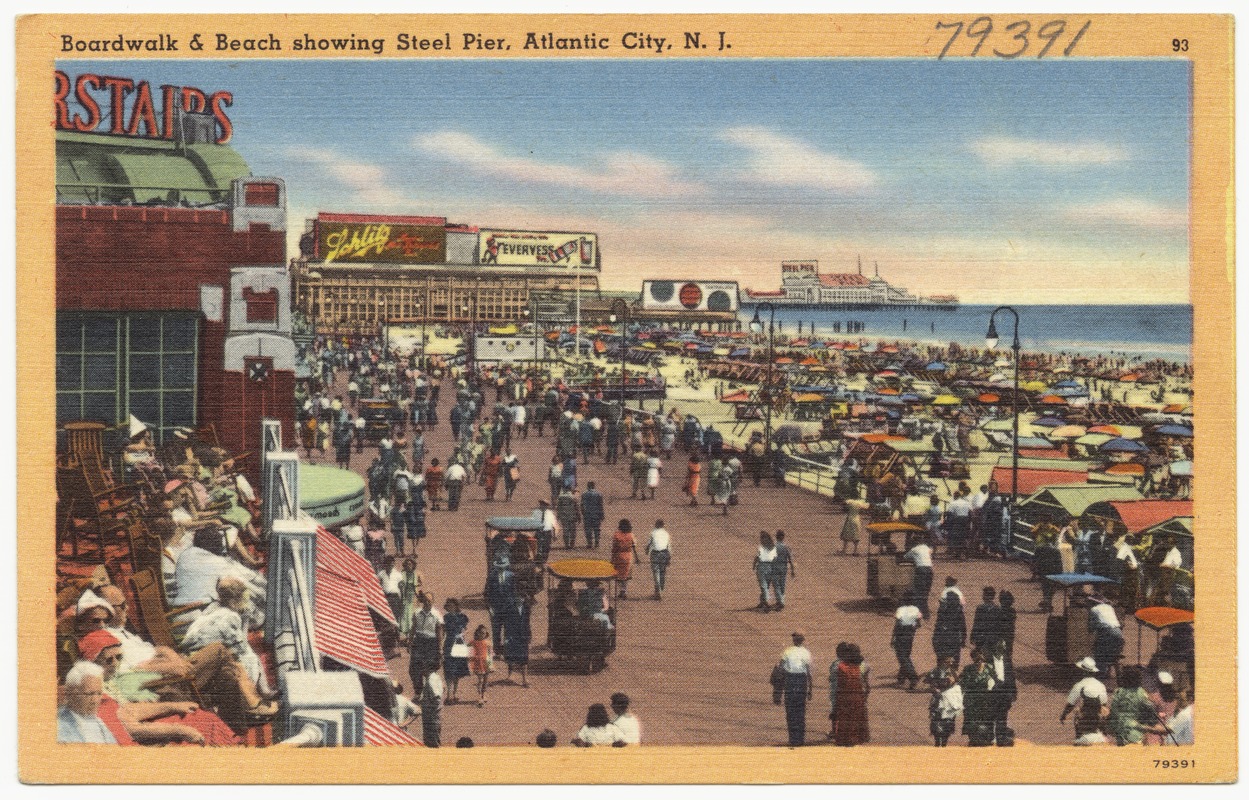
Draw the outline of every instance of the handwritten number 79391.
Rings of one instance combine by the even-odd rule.
[[[1059,41],[1068,37],[1068,22],[1062,19],[1051,20],[1034,28],[1033,23],[1027,20],[1019,20],[1006,25],[996,35],[992,17],[981,16],[968,23],[961,21],[947,22],[937,21],[936,30],[952,30],[952,34],[938,56],[939,60],[947,56],[962,36],[975,42],[969,53],[954,52],[954,55],[978,56],[991,38],[990,52],[999,58],[1012,59],[1035,53],[1036,58],[1045,58]],[[1070,56],[1092,23],[1089,19],[1070,36],[1061,52],[1063,56]]]

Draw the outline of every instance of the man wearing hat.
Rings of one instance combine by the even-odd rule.
[[[1108,676],[1112,669],[1117,670],[1124,648],[1124,638],[1119,620],[1113,606],[1099,592],[1091,592],[1089,596],[1088,627],[1093,636],[1093,655],[1100,675]]]
[[[1072,688],[1068,694],[1065,706],[1059,718],[1060,723],[1064,723],[1070,714],[1079,707],[1075,723],[1075,731],[1077,739],[1098,730],[1102,720],[1109,712],[1109,699],[1106,686],[1097,676],[1099,667],[1093,657],[1086,656],[1074,665],[1085,674]]]

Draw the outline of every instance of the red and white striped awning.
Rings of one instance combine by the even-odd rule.
[[[390,674],[368,606],[357,582],[349,580],[318,566],[315,579],[315,609],[314,620],[317,648],[323,655],[372,676],[389,680]]]
[[[364,740],[367,745],[384,746],[398,745],[413,746],[423,746],[423,744],[399,727],[367,706],[364,707]]]
[[[338,538],[323,527],[318,525],[316,565],[317,570],[327,570],[342,578],[356,583],[367,606],[377,613],[388,622],[397,625],[397,621],[381,587],[375,571],[370,563]]]

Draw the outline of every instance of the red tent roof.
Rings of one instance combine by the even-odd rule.
[[[1136,533],[1175,517],[1193,516],[1193,504],[1191,500],[1139,500],[1135,501],[1114,501],[1110,504],[1126,527],[1129,533]]]
[[[1085,472],[1020,468],[1018,472],[1018,490],[1021,495],[1030,495],[1048,486],[1079,483],[1087,483],[1089,475]],[[997,482],[1000,492],[1010,492],[1012,484],[1011,467],[995,467],[992,471],[991,480]]]
[[[1060,450],[1052,448],[1026,448],[1020,447],[1019,451],[1020,457],[1049,459],[1054,460],[1064,460],[1068,457]]]

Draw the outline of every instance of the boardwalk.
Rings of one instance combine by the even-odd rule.
[[[656,502],[630,500],[626,457],[615,466],[603,465],[601,455],[578,467],[579,487],[594,479],[608,507],[599,557],[608,558],[608,544],[617,519],[630,518],[641,551],[655,518],[662,518],[672,535],[674,556],[663,601],[652,600],[648,565],[637,566],[629,598],[620,603],[618,649],[602,672],[588,676],[565,669],[546,649],[546,594],[534,608],[530,688],[502,683],[507,667],[492,676],[485,709],[465,703],[444,710],[444,743],[469,735],[478,745],[527,743],[548,726],[566,744],[584,721],[586,708],[620,690],[632,696],[648,744],[721,744],[780,745],[786,742],[783,708],[772,705],[767,678],[792,630],[804,631],[815,660],[815,698],[808,710],[808,741],[821,745],[828,730],[827,671],[838,640],[858,641],[873,670],[869,711],[873,744],[928,745],[927,695],[893,688],[896,660],[889,646],[893,611],[865,598],[865,558],[838,555],[842,517],[831,512],[827,498],[792,487],[742,486],[741,503],[726,516],[704,504],[692,509],[680,492],[686,461],[679,451],[665,470]],[[984,584],[1014,592],[1020,612],[1015,652],[1020,694],[1010,719],[1021,740],[1055,744],[1070,742],[1071,729],[1056,722],[1073,677],[1043,659],[1045,615],[1037,611],[1040,592],[1022,564],[982,560],[945,564],[939,554],[935,569],[937,588],[947,574],[957,576],[968,602],[968,625]],[[483,520],[490,515],[527,515],[548,492],[545,476],[555,444],[549,432],[545,438],[514,439],[512,448],[522,462],[522,482],[512,503],[485,501],[482,488],[468,485],[459,511],[427,514],[429,536],[419,546],[421,568],[440,608],[447,597],[480,596],[484,580]],[[758,590],[751,567],[759,531],[785,529],[796,560],[797,579],[791,581],[784,612],[763,614],[755,610]],[[445,460],[451,449],[447,417],[454,394],[449,383],[443,387],[438,427],[426,434],[429,456]],[[921,673],[934,665],[927,625],[916,639],[915,662]],[[391,671],[410,693],[406,655],[390,660]],[[483,605],[469,604],[470,630],[488,619]],[[362,473],[377,451],[368,447],[351,462]],[[461,696],[474,698],[471,677],[461,683]],[[1135,651],[1135,631],[1127,630],[1129,654]],[[570,554],[593,557],[593,551],[577,549]]]

